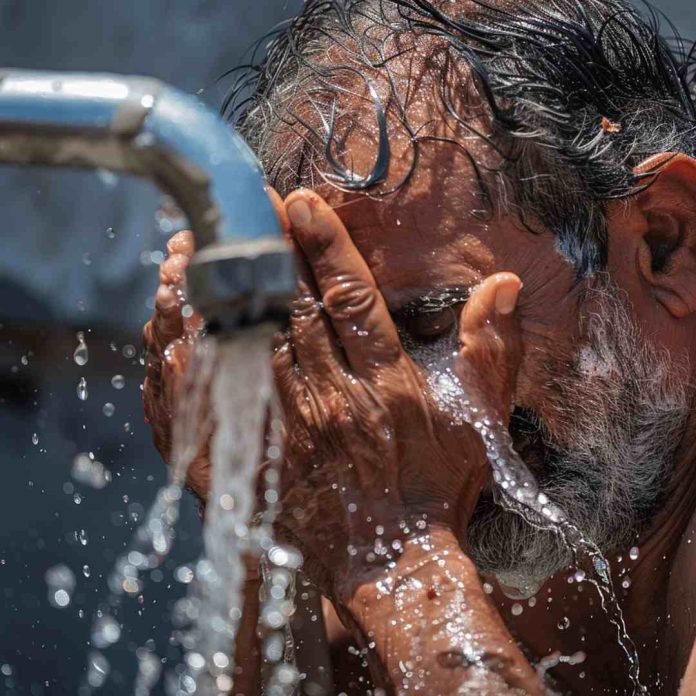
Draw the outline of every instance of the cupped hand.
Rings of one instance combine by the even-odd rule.
[[[143,387],[143,403],[146,418],[152,428],[154,442],[167,464],[171,463],[173,438],[173,422],[181,396],[186,368],[192,353],[193,345],[203,326],[202,317],[191,311],[183,311],[186,306],[185,281],[186,270],[194,251],[193,235],[188,231],[181,231],[171,238],[167,246],[168,255],[159,268],[159,286],[156,293],[153,316],[143,329],[143,342],[147,353],[146,376]],[[200,450],[191,464],[187,476],[187,484],[202,500],[206,496],[210,477],[209,450],[210,433],[200,433]]]
[[[167,257],[159,267],[159,285],[156,295],[153,316],[143,329],[143,341],[147,354],[147,367],[143,390],[143,400],[145,415],[152,428],[154,443],[167,464],[171,464],[172,456],[174,419],[182,400],[186,398],[184,391],[186,370],[193,352],[193,348],[204,326],[204,320],[186,303],[186,272],[195,250],[193,234],[189,231],[182,231],[173,236],[167,244]],[[207,497],[211,476],[210,445],[214,428],[211,418],[203,417],[199,426],[203,430],[197,433],[199,449],[188,468],[186,483],[203,502]],[[267,191],[275,210],[283,234],[288,235],[289,226],[283,202],[275,190],[270,187]],[[191,375],[193,381],[198,375]]]
[[[368,268],[336,213],[315,192],[297,191],[285,201],[298,251],[300,282],[287,333],[278,340],[272,362],[287,431],[286,456],[282,479],[282,510],[277,522],[281,534],[302,549],[307,573],[332,599],[343,602],[367,575],[398,555],[407,539],[437,525],[459,530],[469,517],[489,474],[482,442],[474,430],[436,402],[424,371],[404,351],[394,322]],[[513,315],[521,283],[512,273],[497,273],[474,289],[460,316],[459,348],[450,365],[465,392],[482,394],[500,418],[507,420],[519,356],[519,338]]]

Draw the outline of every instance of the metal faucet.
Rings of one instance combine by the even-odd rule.
[[[294,266],[289,247],[282,238],[278,222],[266,190],[261,166],[242,138],[197,99],[150,78],[88,73],[39,72],[0,69],[0,163],[86,169],[104,169],[131,174],[151,180],[174,199],[187,217],[194,236],[196,251],[188,270],[188,300],[206,320],[210,330],[232,330],[249,325],[282,320],[295,284]]]

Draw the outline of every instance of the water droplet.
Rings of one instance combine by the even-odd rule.
[[[558,622],[557,626],[559,630],[566,630],[568,629],[570,625],[570,621],[568,617],[564,617]]]
[[[108,614],[97,618],[92,628],[92,642],[98,648],[102,649],[114,644],[119,640],[121,632],[120,626],[114,618]]]
[[[106,237],[110,239],[114,239],[116,235],[116,234],[113,227],[107,227],[105,231]]]
[[[82,376],[79,381],[76,389],[77,397],[82,401],[87,400],[88,396],[88,391],[86,379]]]
[[[635,546],[631,548],[629,552],[629,556],[631,560],[637,560],[639,556],[639,548]]]
[[[112,377],[111,382],[112,387],[118,390],[124,389],[125,383],[125,379],[123,375],[117,374]]]
[[[77,335],[78,344],[73,354],[74,362],[79,366],[83,366],[87,364],[89,356],[88,348],[84,339],[84,332],[78,332]]]
[[[174,574],[177,581],[185,584],[189,584],[194,579],[194,575],[193,571],[190,567],[186,566],[181,566],[176,569]]]
[[[80,494],[76,492],[73,496],[74,503],[77,505],[81,504],[82,500],[82,498]]]
[[[575,572],[574,576],[575,580],[579,583],[584,581],[586,576],[585,570],[579,569]]]
[[[91,571],[89,565],[84,564],[82,569],[84,577],[89,578],[91,574]]]
[[[115,412],[115,407],[113,403],[109,402],[105,403],[102,409],[103,412],[106,417],[112,417]]]
[[[511,608],[511,612],[513,616],[520,616],[523,612],[523,606],[518,603],[514,603]]]
[[[75,576],[71,569],[65,564],[59,564],[48,569],[45,574],[45,579],[48,589],[48,599],[50,604],[56,608],[64,608],[68,606],[71,600],[71,595],[75,586]]]
[[[134,346],[130,344],[125,344],[122,349],[122,355],[127,358],[133,358],[137,352]]]
[[[621,584],[622,588],[627,589],[629,589],[631,585],[631,580],[629,577],[626,577],[622,580]]]
[[[100,688],[105,683],[110,671],[110,667],[107,659],[100,652],[94,651],[90,651],[88,658],[88,662],[86,679],[89,685],[94,688]]]
[[[130,422],[124,422],[123,426],[124,432],[129,433],[130,433],[132,429],[131,424]]]
[[[39,438],[37,433],[33,433],[31,440],[34,445],[37,445],[39,441]]]
[[[136,649],[136,656],[138,660],[138,672],[134,688],[134,692],[135,696],[148,696],[159,678],[162,667],[160,659],[150,649],[143,647]]]
[[[493,585],[487,582],[484,582],[482,587],[485,594],[492,594],[494,590]]]
[[[79,532],[75,531],[75,536],[76,540],[78,540],[82,546],[86,546],[88,543],[88,537],[85,529],[80,529]]]
[[[101,462],[96,461],[91,453],[80,453],[74,458],[71,474],[75,480],[96,489],[103,489],[111,480],[111,475]]]
[[[92,264],[91,256],[89,252],[85,252],[82,257],[82,261],[84,265],[88,266]]]

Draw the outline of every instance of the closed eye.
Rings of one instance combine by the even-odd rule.
[[[468,287],[456,286],[430,292],[410,302],[396,311],[392,315],[404,343],[431,343],[451,334],[457,325],[462,308],[468,299],[470,292]]]
[[[439,310],[429,310],[401,318],[397,323],[397,327],[403,338],[407,338],[418,343],[427,343],[435,341],[444,336],[449,335],[457,324],[463,303],[459,303],[452,306],[445,307]]]

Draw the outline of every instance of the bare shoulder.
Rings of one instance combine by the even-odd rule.
[[[674,558],[669,581],[667,603],[669,629],[666,638],[671,672],[683,683],[679,692],[680,696],[696,695],[696,652],[694,648],[694,639],[696,635],[696,515],[694,515],[684,533]]]

